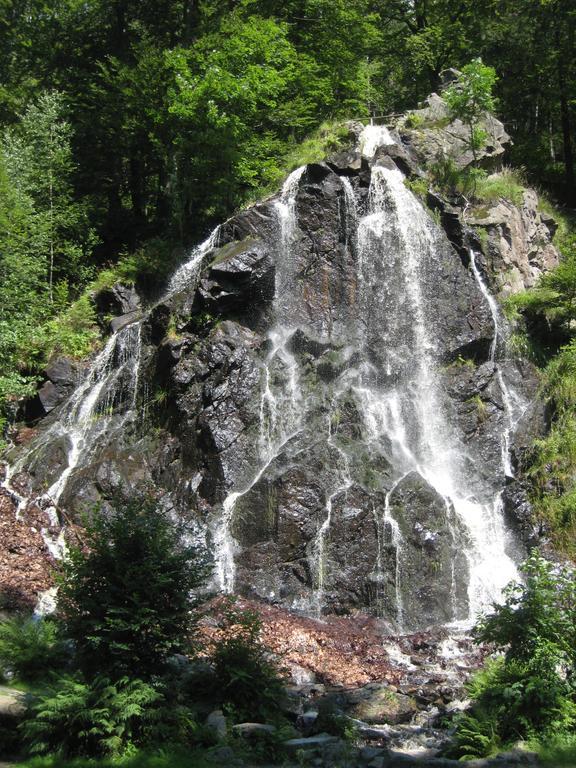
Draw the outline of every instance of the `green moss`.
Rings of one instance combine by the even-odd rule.
[[[215,266],[231,259],[249,249],[254,244],[257,242],[256,238],[249,236],[240,242],[234,241],[227,244],[218,250],[210,266]]]
[[[488,231],[482,227],[475,227],[475,231],[477,235],[480,242],[480,246],[482,251],[485,255],[488,253],[489,239]]]
[[[478,394],[466,401],[474,407],[477,416],[477,420],[479,424],[485,421],[488,417],[488,411],[486,403]]]
[[[467,368],[471,370],[475,368],[476,366],[475,362],[471,359],[459,355],[456,359],[447,365],[443,366],[443,370],[448,370],[452,368]]]
[[[447,127],[453,120],[448,116],[444,117],[433,120],[426,122],[426,127],[432,129],[443,129]]]

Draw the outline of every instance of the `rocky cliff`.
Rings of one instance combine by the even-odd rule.
[[[216,586],[310,614],[368,611],[382,617],[391,629],[406,631],[466,620],[513,576],[528,535],[515,524],[523,500],[513,495],[513,442],[519,429],[523,440],[542,427],[534,401],[537,383],[531,366],[508,351],[506,324],[492,295],[529,285],[558,258],[550,242],[554,223],[537,212],[535,193],[527,191],[521,208],[502,200],[473,223],[487,231],[483,250],[456,206],[431,193],[426,207],[404,184],[408,176],[423,177],[433,147],[453,141],[458,125],[435,125],[418,134],[399,123],[396,130],[351,128],[356,148],[292,173],[280,194],[238,214],[215,230],[173,277],[160,299],[148,303],[123,285],[96,298],[102,312],[118,314],[100,353],[82,365],[54,364],[37,399],[47,416],[8,456],[1,502],[2,519],[13,541],[0,560],[5,585],[26,596],[48,586],[45,565],[60,552],[63,535],[94,502],[110,503],[117,492],[150,493],[186,522],[214,555]],[[491,118],[492,138],[486,156],[499,157],[507,138],[501,125]]]

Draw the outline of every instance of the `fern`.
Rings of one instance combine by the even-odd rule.
[[[123,678],[114,683],[103,677],[97,677],[89,684],[64,676],[51,690],[37,699],[32,708],[32,717],[23,724],[23,731],[31,753],[44,754],[56,751],[66,756],[113,756],[121,754],[133,743],[141,742],[148,723],[152,722],[154,709],[162,697],[154,687],[142,681]]]

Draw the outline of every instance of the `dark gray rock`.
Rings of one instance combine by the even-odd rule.
[[[442,497],[415,472],[411,472],[400,481],[390,495],[390,508],[392,517],[396,520],[402,533],[403,543],[400,549],[400,566],[403,603],[403,620],[407,626],[423,628],[465,617],[468,611],[467,598],[468,568],[462,545],[462,534],[455,513]],[[395,559],[399,554],[391,547],[390,556]],[[396,570],[395,566],[386,569],[393,574]]]
[[[47,378],[56,385],[71,388],[77,385],[81,371],[84,366],[84,364],[65,356],[61,356],[54,359],[49,363],[45,370]]]
[[[274,725],[252,722],[247,722],[238,724],[232,726],[232,731],[240,735],[245,738],[257,737],[262,734],[270,734],[275,733],[277,729]]]
[[[352,150],[346,150],[330,156],[326,162],[327,166],[340,175],[345,175],[350,176],[358,174],[362,168],[363,164],[367,165],[367,162],[358,151]]]
[[[139,318],[140,314],[140,310],[136,310],[126,314],[113,318],[110,323],[110,332],[115,333],[134,322]]]
[[[272,200],[257,204],[235,215],[220,226],[218,234],[218,246],[223,246],[232,242],[240,242],[248,238],[262,239],[268,242],[273,241],[277,234],[278,226],[277,217]]]
[[[512,480],[505,488],[502,495],[503,504],[508,524],[520,535],[521,540],[528,549],[540,544],[546,532],[544,523],[536,519],[529,497],[529,490],[526,483],[522,481]]]
[[[373,160],[373,165],[384,165],[388,159],[393,161],[394,166],[398,167],[407,177],[418,174],[419,176],[423,173],[419,171],[417,159],[409,150],[409,149],[401,144],[393,144],[379,147],[376,151]]]
[[[124,315],[135,312],[141,308],[141,300],[137,292],[133,286],[117,283],[111,287],[98,292],[94,298],[98,313],[103,316],[110,315]]]
[[[270,302],[274,295],[274,265],[264,243],[249,237],[242,241],[229,243],[217,251],[208,269],[206,276],[201,279],[198,289],[201,307],[208,312],[218,314],[245,312],[255,313],[262,305]]]
[[[46,381],[39,390],[37,396],[42,408],[43,414],[47,414],[51,411],[64,400],[66,396],[66,392],[63,393],[52,381]]]
[[[171,368],[167,385],[174,393],[175,429],[183,448],[185,460],[203,474],[202,492],[211,504],[221,499],[234,480],[241,482],[248,478],[257,448],[254,432],[259,416],[259,392],[261,373],[258,352],[263,343],[262,338],[247,328],[231,321],[225,321],[216,325],[203,342],[188,342],[180,347],[180,360]]]
[[[388,627],[421,628],[467,616],[468,569],[463,553],[468,543],[452,507],[415,471],[396,482],[414,462],[420,428],[415,415],[406,414],[423,391],[416,349],[434,369],[435,400],[450,426],[448,431],[462,457],[459,473],[471,475],[465,490],[472,497],[493,500],[504,484],[501,449],[506,400],[490,353],[495,331],[491,311],[471,271],[467,248],[470,237],[455,203],[430,194],[427,203],[439,212],[444,232],[416,204],[409,210],[424,226],[412,241],[407,221],[396,214],[397,197],[387,194],[387,221],[361,233],[365,250],[359,248],[358,222],[369,210],[370,165],[356,152],[343,152],[305,169],[295,191],[293,228],[285,227],[286,200],[271,199],[235,215],[219,228],[217,246],[206,254],[199,276],[149,310],[142,327],[138,364],[120,373],[113,395],[101,391],[92,423],[105,413],[108,426],[70,479],[60,504],[75,518],[83,507],[108,502],[120,487],[135,494],[154,486],[163,506],[175,515],[195,522],[211,547],[228,494],[237,494],[228,525],[235,551],[236,592],[303,610],[344,614],[360,609],[377,614]],[[417,132],[406,132],[407,145],[380,148],[374,162],[415,175],[429,150],[420,147]],[[30,460],[31,487],[46,488],[66,465],[68,443],[56,440]],[[532,407],[519,424],[513,442],[515,468],[521,473],[533,439],[546,428],[546,413]],[[137,297],[122,285],[101,298],[100,311],[115,315],[115,330],[135,320],[141,311]],[[526,540],[534,538],[523,485],[510,482],[503,497],[507,514]],[[496,359],[504,380],[529,401],[534,391],[528,367],[502,361],[504,344],[499,342]],[[444,131],[456,149],[463,136],[448,125],[443,101],[429,100],[426,129]],[[527,203],[525,224],[532,240],[553,230],[553,222],[532,217],[534,205]],[[46,409],[55,407],[58,386],[69,387],[65,368],[53,375],[43,395]],[[412,695],[420,702],[435,703],[425,674]],[[505,233],[502,209],[484,221],[486,231]],[[395,419],[403,420],[408,459],[398,459],[404,439]],[[125,379],[137,377],[140,384],[135,400]],[[427,663],[418,649],[408,653],[422,669]],[[425,319],[424,333],[415,332],[415,312]],[[404,389],[397,399],[385,400],[399,382]],[[485,253],[483,268],[488,275],[493,263]],[[367,388],[378,395],[368,403]],[[390,185],[400,178],[388,175]]]
[[[341,743],[338,738],[325,733],[321,733],[314,736],[291,739],[283,742],[284,746],[289,753],[295,754],[301,750],[306,751],[322,752],[327,747],[337,745]]]
[[[45,370],[45,374],[48,380],[43,383],[34,399],[27,404],[27,418],[35,419],[46,415],[66,400],[80,381],[81,373],[85,365],[68,357],[63,356],[56,358],[49,363]]]

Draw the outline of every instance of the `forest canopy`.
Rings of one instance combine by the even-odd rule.
[[[93,316],[88,302],[74,303],[101,270],[137,256],[147,267],[170,266],[167,256],[174,244],[186,245],[204,236],[214,225],[248,200],[279,184],[291,153],[320,126],[352,118],[382,117],[413,107],[440,84],[440,73],[447,67],[460,68],[479,58],[496,72],[497,110],[515,141],[509,159],[561,201],[574,201],[573,114],[576,97],[576,66],[572,57],[576,12],[570,0],[282,0],[137,0],[0,0],[0,401],[25,394],[48,353],[63,347],[81,356],[90,349]],[[55,319],[67,312],[64,324]]]

